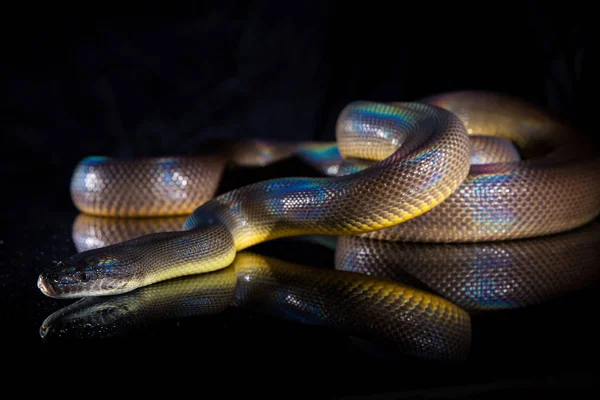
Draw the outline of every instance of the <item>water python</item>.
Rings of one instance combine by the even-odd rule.
[[[40,274],[37,285],[47,296],[65,298],[123,293],[163,280],[225,268],[232,263],[237,252],[261,242],[287,236],[308,235],[353,235],[395,241],[441,242],[471,242],[516,239],[552,234],[576,228],[594,219],[600,212],[599,160],[593,148],[576,131],[528,103],[503,95],[478,92],[455,92],[435,96],[415,102],[379,103],[360,101],[352,102],[341,111],[336,125],[337,147],[343,158],[359,167],[332,177],[318,178],[282,178],[245,186],[210,199],[193,210],[181,231],[154,233],[124,242],[76,254]],[[123,186],[103,205],[97,203],[85,212],[116,215],[185,214],[190,209],[177,211],[163,204],[158,207],[141,204],[139,194],[162,193],[174,200],[193,198],[191,191],[202,188],[203,181],[193,167],[199,159],[184,158],[119,162],[105,158],[91,158],[77,167],[71,186],[75,204],[79,195],[93,197],[130,175],[136,183],[152,178],[145,188]],[[471,145],[469,135],[490,136],[508,140],[516,145],[524,159],[471,165]],[[99,173],[105,167],[119,173],[103,177]],[[116,211],[120,204],[126,211]]]

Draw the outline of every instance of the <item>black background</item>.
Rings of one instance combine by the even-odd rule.
[[[393,7],[376,2],[334,2],[218,1],[173,13],[146,8],[144,17],[91,17],[72,8],[39,10],[7,16],[2,28],[4,88],[1,158],[5,187],[2,198],[3,305],[10,339],[4,343],[22,357],[19,371],[36,377],[55,372],[65,380],[61,391],[75,380],[110,395],[115,378],[107,379],[107,367],[119,365],[119,373],[139,371],[142,364],[156,374],[133,380],[135,386],[189,385],[194,390],[267,390],[277,381],[285,383],[282,396],[302,390],[315,391],[315,381],[338,393],[370,393],[455,385],[490,391],[497,387],[529,389],[585,386],[590,371],[581,365],[587,354],[598,355],[593,331],[571,332],[568,324],[594,317],[576,308],[598,299],[591,293],[529,311],[483,318],[489,332],[486,342],[475,342],[476,358],[465,368],[432,367],[406,360],[388,361],[355,355],[342,336],[248,316],[216,317],[214,324],[192,323],[181,335],[161,336],[155,332],[126,343],[47,349],[32,330],[59,304],[47,301],[31,284],[38,272],[57,258],[70,255],[70,223],[76,213],[69,199],[68,182],[75,164],[86,155],[139,156],[193,153],[208,138],[260,137],[293,140],[334,138],[333,126],[339,110],[351,100],[404,101],[446,91],[464,89],[494,90],[518,96],[557,111],[573,124],[598,137],[591,123],[597,118],[591,83],[591,9],[582,2],[548,4],[542,1],[457,3],[395,2]],[[167,379],[160,376],[169,369],[190,373]],[[315,261],[331,256],[311,249]],[[210,376],[220,376],[231,384],[217,384]],[[117,378],[132,387],[129,375]],[[189,371],[181,366],[190,361]]]
[[[76,161],[89,154],[132,156],[192,153],[207,138],[252,137],[295,139],[334,139],[333,126],[339,110],[348,102],[359,99],[390,101],[413,100],[439,92],[464,89],[493,90],[522,97],[559,112],[574,124],[591,130],[595,116],[592,95],[590,56],[592,39],[587,33],[593,12],[584,2],[552,3],[532,1],[505,1],[501,3],[401,2],[392,6],[382,2],[349,3],[333,2],[220,1],[203,3],[196,9],[179,11],[177,18],[160,9],[146,9],[146,17],[94,17],[65,9],[46,10],[51,17],[19,15],[3,26],[4,75],[6,90],[3,124],[3,169],[21,185],[59,185],[68,180]],[[68,204],[68,193],[58,189],[45,197],[62,196],[60,204]]]

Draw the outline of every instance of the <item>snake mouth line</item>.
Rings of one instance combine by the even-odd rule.
[[[44,294],[49,297],[53,298],[57,298],[59,297],[54,290],[51,285],[49,285],[46,279],[43,274],[40,274],[40,275],[37,282],[37,286],[42,292]]]

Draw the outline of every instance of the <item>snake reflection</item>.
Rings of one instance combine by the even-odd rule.
[[[247,252],[240,252],[232,265],[224,270],[162,282],[119,296],[85,298],[50,315],[39,330],[45,338],[59,336],[94,337],[121,334],[132,328],[157,320],[215,314],[233,306],[264,312],[303,323],[329,326],[371,341],[394,345],[404,353],[439,359],[462,359],[467,355],[471,336],[469,312],[522,307],[540,303],[580,289],[600,276],[600,224],[593,223],[574,231],[542,238],[477,244],[429,244],[390,242],[354,237],[337,237],[335,270],[325,270],[302,266]],[[93,217],[80,214],[73,225],[73,238],[78,251],[85,251],[143,235],[150,231],[170,231],[180,218],[138,219],[133,220]],[[411,296],[426,296],[434,307],[445,307],[447,313],[429,312],[421,307],[411,307]]]
[[[231,266],[221,271],[177,279],[149,286],[120,296],[85,298],[47,317],[40,330],[42,336],[89,336],[96,337],[125,331],[133,325],[141,325],[157,319],[178,318],[194,315],[206,315],[223,311],[230,306],[242,307],[305,323],[338,328],[354,336],[395,347],[403,353],[432,359],[453,360],[465,358],[469,350],[471,333],[469,316],[465,311],[448,301],[420,290],[386,280],[343,271],[323,270],[293,264],[247,252],[240,252]]]

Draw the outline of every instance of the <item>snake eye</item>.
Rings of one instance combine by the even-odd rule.
[[[80,279],[82,282],[86,282],[88,279],[88,275],[84,272],[83,271],[80,275]]]

